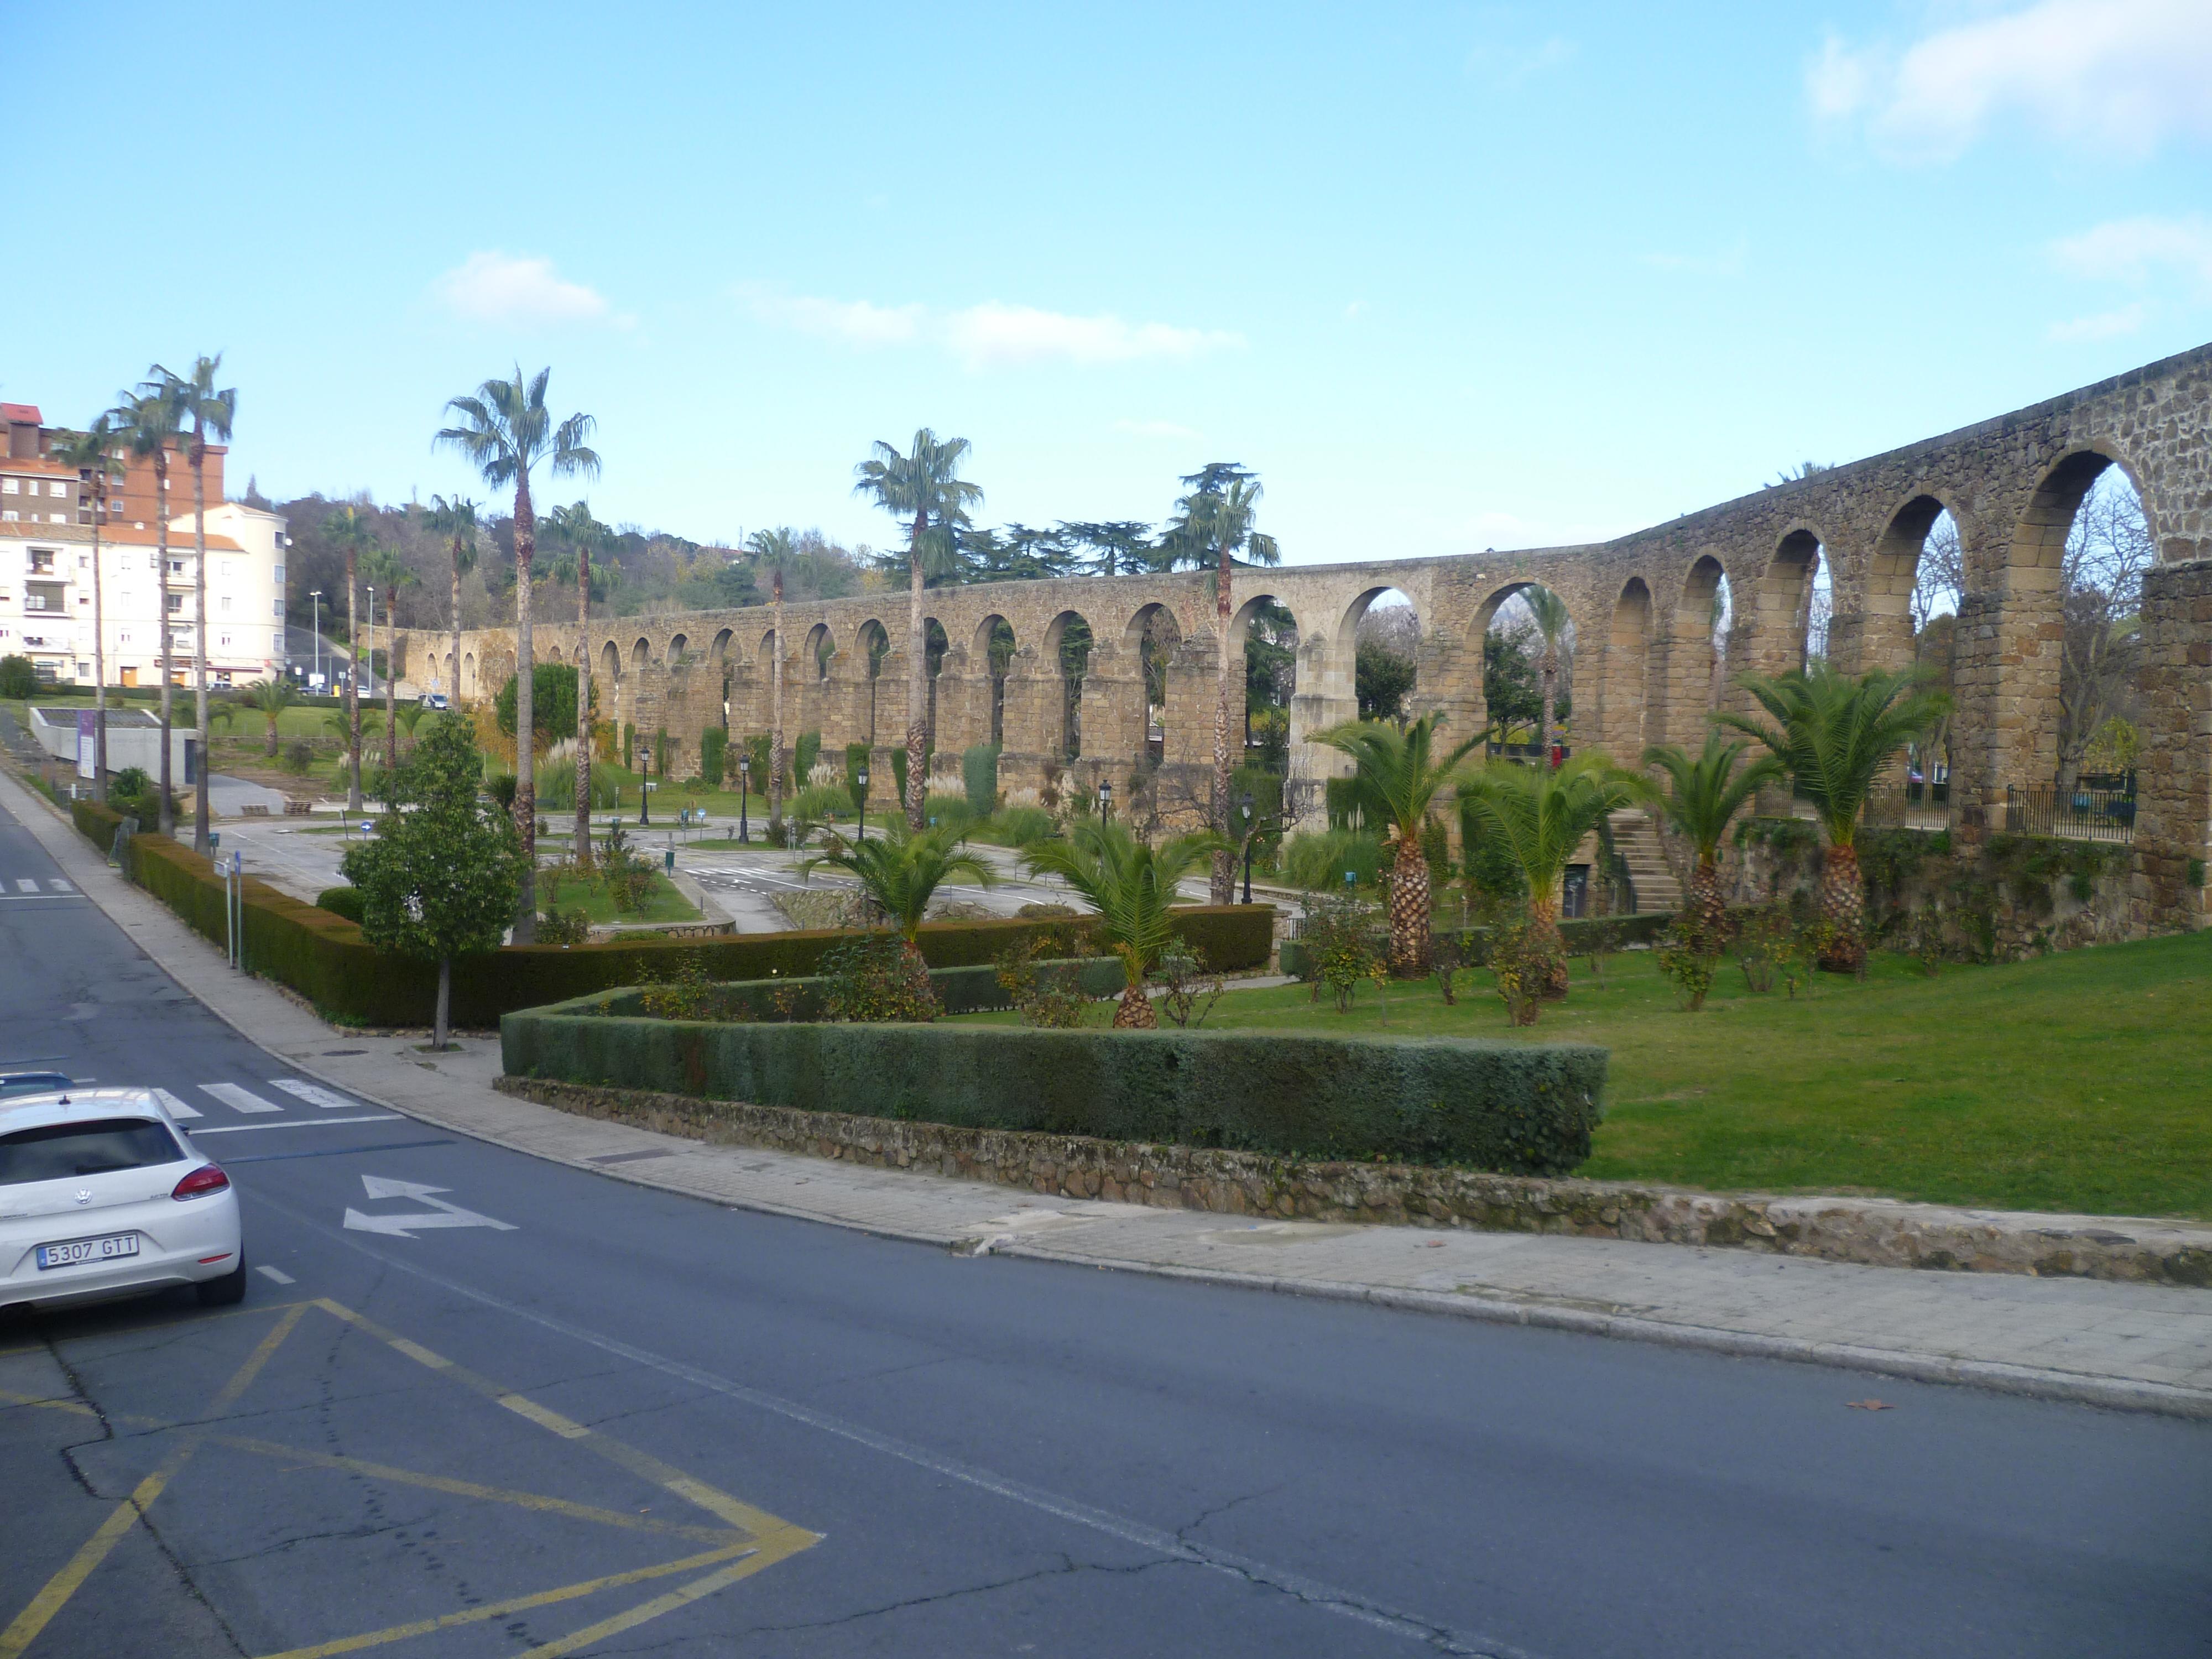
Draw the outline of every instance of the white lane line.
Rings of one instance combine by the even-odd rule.
[[[18,878],[16,884],[19,891],[26,893],[38,893],[40,890],[35,880],[25,878]]]
[[[270,1266],[261,1265],[257,1267],[256,1271],[280,1285],[290,1285],[296,1282],[294,1277]]]
[[[50,878],[48,884],[52,890],[61,893],[69,893],[76,890],[68,880],[58,878]]]
[[[173,1116],[181,1121],[199,1119],[204,1115],[198,1109],[188,1104],[176,1095],[166,1090],[156,1088],[150,1091]]]
[[[388,1113],[337,1118],[289,1120],[276,1122],[209,1127],[188,1131],[196,1139],[208,1135],[260,1130],[336,1127],[349,1124],[400,1120],[399,1115]]]
[[[239,1085],[228,1083],[211,1083],[197,1086],[215,1099],[239,1112],[248,1114],[276,1113],[282,1109]]]
[[[357,1109],[360,1103],[315,1085],[295,1079],[270,1079],[271,1086],[283,1091],[305,1102],[325,1109]]]

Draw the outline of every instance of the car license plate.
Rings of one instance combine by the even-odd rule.
[[[94,1261],[135,1256],[139,1252],[139,1241],[135,1232],[109,1237],[44,1244],[36,1249],[36,1266],[42,1270]]]

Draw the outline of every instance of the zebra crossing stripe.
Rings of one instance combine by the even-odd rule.
[[[36,894],[40,890],[37,884],[34,880],[25,878],[18,878],[16,884],[20,892]]]
[[[204,1115],[174,1094],[164,1089],[156,1088],[150,1091],[171,1115],[180,1121],[199,1119]]]
[[[58,878],[50,878],[49,886],[54,892],[69,893],[76,890],[67,880]]]
[[[237,1085],[227,1083],[210,1083],[198,1085],[202,1091],[240,1113],[249,1114],[276,1113],[280,1108]]]
[[[308,1103],[325,1109],[355,1109],[359,1103],[313,1084],[299,1079],[281,1078],[270,1080],[272,1086],[283,1091]]]

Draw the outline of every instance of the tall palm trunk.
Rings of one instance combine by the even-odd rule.
[[[1539,757],[1541,763],[1549,764],[1555,718],[1559,659],[1556,647],[1547,640],[1540,661],[1541,696],[1539,737]]]
[[[1131,953],[1124,952],[1125,985],[1112,1020],[1112,1028],[1119,1030],[1156,1030],[1158,1024],[1157,1012],[1146,994],[1146,981],[1142,965]]]
[[[461,538],[457,532],[453,540],[450,550],[451,592],[450,611],[452,648],[449,667],[451,677],[448,712],[458,712],[460,702],[461,626]]]
[[[1529,903],[1530,928],[1528,943],[1531,975],[1530,988],[1539,996],[1548,1000],[1565,997],[1569,991],[1568,962],[1558,917],[1559,901],[1555,890],[1539,894],[1532,893]]]
[[[1428,971],[1431,951],[1431,874],[1417,834],[1408,837],[1401,827],[1396,841],[1388,897],[1390,969],[1398,977],[1416,977]]]
[[[204,856],[210,852],[210,785],[209,700],[207,677],[207,590],[204,481],[204,444],[196,439],[187,453],[193,478],[195,627],[194,651],[195,723],[199,733],[200,750],[194,802],[194,850]]]
[[[347,715],[349,752],[349,810],[358,813],[363,808],[361,757],[362,728],[359,694],[361,651],[356,612],[357,555],[353,541],[349,538],[345,557],[346,599],[349,663],[345,705]]]
[[[272,711],[266,715],[267,727],[265,737],[265,757],[273,759],[277,756],[280,712]]]
[[[1231,638],[1232,560],[1225,538],[1219,553],[1216,582],[1216,630],[1218,638],[1217,694],[1211,812],[1213,830],[1227,842],[1233,838],[1230,821],[1231,759]],[[1209,902],[1218,907],[1235,902],[1236,857],[1225,844],[1213,853],[1210,874]]]
[[[101,528],[106,512],[107,490],[105,457],[94,474],[100,482],[95,486],[92,562],[94,631],[94,658],[95,681],[94,782],[95,799],[105,805],[108,797],[107,732],[104,642],[104,592],[101,548]]]
[[[514,528],[518,574],[517,599],[517,748],[514,810],[524,854],[513,939],[515,944],[534,944],[537,921],[535,896],[536,829],[534,761],[534,645],[532,633],[532,595],[535,539],[534,514],[526,468],[517,471]]]
[[[160,834],[173,836],[175,826],[173,802],[172,737],[173,714],[171,629],[168,605],[168,491],[167,446],[156,449],[154,459],[157,499],[156,544],[157,602],[160,607],[161,694],[157,826]]]
[[[782,639],[783,603],[783,574],[780,568],[772,573],[772,627],[773,649],[770,670],[771,689],[771,740],[768,785],[769,805],[771,838],[780,838],[781,831],[783,786],[786,763],[783,703],[785,650]]]
[[[1820,966],[1831,971],[1862,973],[1866,962],[1864,883],[1854,845],[1830,845],[1825,850],[1819,893],[1822,919],[1833,929],[1833,935],[1820,959]]]
[[[588,642],[589,563],[588,549],[580,549],[578,580],[577,708],[575,815],[573,854],[579,869],[588,869],[592,863],[590,822],[592,754],[591,715],[591,653]]]
[[[906,737],[907,775],[904,805],[909,830],[918,832],[925,827],[927,736],[927,672],[923,616],[924,572],[923,545],[927,526],[927,512],[917,512],[914,521],[910,554],[909,653]]]

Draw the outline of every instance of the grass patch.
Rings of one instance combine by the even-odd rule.
[[[565,913],[580,908],[592,922],[634,924],[690,921],[699,919],[700,914],[663,875],[654,873],[649,900],[641,910],[620,911],[604,879],[540,871],[540,904],[548,902],[545,884],[551,882],[550,902]]]
[[[1386,1029],[1372,988],[1342,1018],[1299,985],[1225,995],[1207,1028],[1598,1042],[1612,1050],[1607,1112],[1583,1175],[1727,1190],[1863,1194],[1963,1206],[2212,1218],[2212,931],[1990,967],[1949,966],[1931,981],[1907,959],[1877,953],[1863,984],[1821,976],[1810,995],[1748,994],[1732,965],[1701,1014],[1681,1014],[1648,951],[1613,957],[1601,988],[1577,963],[1572,994],[1528,1031],[1509,1029],[1486,973],[1463,975],[1458,1006],[1446,1008],[1431,982],[1392,987]]]

